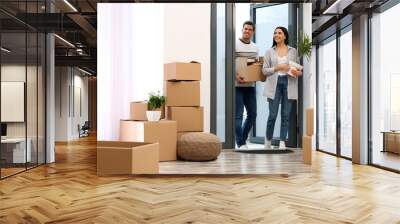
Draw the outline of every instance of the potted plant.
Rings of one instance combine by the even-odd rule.
[[[165,97],[160,95],[159,91],[156,95],[153,91],[149,95],[148,105],[148,109],[146,112],[146,114],[148,121],[159,121],[161,116],[161,109],[165,104]]]
[[[311,39],[308,35],[301,31],[300,34],[297,45],[298,53],[300,58],[306,57],[308,61],[310,60],[312,51],[312,43]]]
[[[295,68],[299,70],[302,70],[303,68],[304,60],[303,62],[304,56],[309,60],[310,60],[312,51],[312,42],[309,36],[303,32],[301,30],[300,32],[300,36],[297,43],[297,47],[300,64],[297,63],[293,61],[289,61],[289,65],[291,68]],[[294,77],[296,77],[299,75],[295,75],[291,73],[291,71],[290,70],[288,74]]]

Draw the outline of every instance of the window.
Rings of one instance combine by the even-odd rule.
[[[0,107],[2,116],[1,120],[2,128],[2,138],[0,146],[0,178],[4,178],[11,175],[18,173],[45,163],[45,66],[46,54],[45,49],[46,39],[44,34],[18,21],[6,14],[0,13],[1,18],[10,22],[2,24],[0,34],[1,56],[0,61],[1,71],[1,99],[17,99],[15,102],[3,100]],[[41,13],[42,9],[43,1],[36,1],[27,3],[19,2],[19,9],[15,9],[21,14],[26,13]],[[6,2],[1,2],[0,6],[6,6]],[[13,105],[15,109],[10,109]]]
[[[399,151],[393,153],[392,150],[386,150],[387,148],[384,144],[384,137],[382,132],[396,131],[400,130],[400,105],[398,97],[400,94],[400,73],[398,67],[398,54],[400,47],[397,43],[400,37],[400,33],[395,28],[400,20],[400,4],[399,4],[379,14],[375,14],[371,19],[371,63],[372,67],[371,74],[371,97],[370,101],[371,107],[370,115],[372,124],[370,125],[371,129],[372,145],[372,163],[381,166],[397,170],[400,170],[400,160]],[[400,143],[400,133],[394,138],[397,145],[395,148],[399,149]]]
[[[351,25],[348,28],[344,30],[340,37],[340,151],[341,156],[352,158],[352,38]]]
[[[336,36],[333,36],[323,43],[319,45],[318,52],[318,103],[317,101],[318,109],[318,133],[317,137],[318,145],[318,149],[331,153],[336,154],[336,136],[337,131],[336,126],[336,95],[337,97],[336,89],[337,78],[336,65]]]

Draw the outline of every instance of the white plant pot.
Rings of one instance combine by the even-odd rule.
[[[160,120],[161,115],[161,111],[146,111],[146,114],[148,121],[152,122],[156,122]]]

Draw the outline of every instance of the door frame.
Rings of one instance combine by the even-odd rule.
[[[341,103],[341,91],[340,87],[341,83],[341,69],[340,54],[341,36],[348,32],[352,32],[352,23],[350,17],[346,17],[342,22],[344,24],[340,27],[336,27],[336,29],[327,35],[318,38],[316,42],[316,101],[317,99],[316,106],[316,150],[321,152],[342,158],[349,160],[352,160],[352,158],[342,155],[341,142],[341,111],[340,105]],[[319,138],[320,133],[319,124],[319,113],[321,109],[319,102],[320,97],[319,92],[320,87],[319,80],[320,75],[319,72],[320,57],[319,52],[320,45],[327,43],[331,41],[336,41],[336,55],[335,59],[336,67],[336,119],[336,150],[334,153],[330,152],[325,149],[320,149]]]
[[[235,94],[234,81],[234,77],[231,75],[235,69],[234,57],[235,43],[235,28],[234,24],[235,18],[235,12],[234,3],[225,3],[225,76],[225,140],[222,144],[222,149],[230,149],[235,148],[235,136],[234,129],[235,125],[234,114],[234,100]],[[210,37],[211,47],[211,52],[210,63],[211,67],[210,71],[211,77],[210,87],[211,91],[210,98],[211,105],[210,112],[210,132],[217,135],[217,62],[217,57],[216,59],[217,51],[217,5],[222,3],[211,3],[211,33]]]
[[[288,139],[287,145],[291,147],[298,147],[302,144],[299,141],[301,134],[299,131],[302,130],[302,119],[298,119],[302,116],[302,106],[299,111],[299,105],[302,105],[302,94],[303,96],[302,87],[302,76],[298,81],[298,100],[294,101],[291,100],[292,108],[290,115]],[[297,47],[297,36],[298,32],[297,25],[298,15],[297,10],[300,4],[278,3],[270,3],[254,4],[254,3],[250,5],[250,17],[252,21],[256,24],[257,23],[256,10],[261,8],[274,6],[284,4],[288,4],[288,30],[290,38],[289,43],[290,46]],[[250,139],[251,143],[264,144],[264,137],[256,137],[256,128],[257,124],[255,124],[251,133]],[[274,139],[272,143],[278,145],[279,141]],[[253,38],[253,42],[256,42],[256,38],[254,34]],[[294,127],[290,124],[296,124]]]
[[[231,149],[235,148],[235,103],[234,101],[235,97],[234,76],[230,75],[235,71],[234,53],[236,36],[235,38],[235,3],[225,3],[225,86],[225,140],[222,144],[224,149]],[[210,98],[211,105],[210,112],[210,132],[217,135],[217,60],[216,56],[217,50],[217,4],[221,3],[211,3],[211,24],[210,28],[211,33],[210,37],[211,45],[211,55],[210,59],[211,71],[211,80],[210,87],[211,91]],[[298,109],[298,105],[302,105],[301,101],[295,101],[292,106],[292,110],[290,118],[296,124],[296,128],[289,129],[289,136],[293,136],[291,142],[289,138],[289,145],[293,147],[299,147],[299,135],[299,131],[302,130],[302,119],[298,119],[297,112],[301,112],[302,108]],[[290,36],[295,38],[291,38],[289,44],[294,47],[296,47],[297,37],[297,21],[298,15],[297,10],[300,4],[292,3],[289,6],[289,23],[288,27]],[[255,10],[258,8],[282,4],[283,3],[268,3],[256,4],[252,3],[250,6],[250,18],[255,22]],[[253,137],[249,140],[259,143],[263,143],[264,139],[259,137],[260,139]],[[299,100],[302,96],[302,81],[299,79]]]

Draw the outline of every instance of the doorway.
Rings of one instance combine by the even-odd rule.
[[[235,148],[235,133],[234,129],[235,125],[234,117],[235,105],[234,101],[235,97],[235,78],[231,75],[235,70],[234,59],[235,45],[236,39],[240,37],[243,22],[249,20],[255,23],[256,31],[253,37],[253,41],[257,46],[259,50],[259,56],[263,56],[266,50],[272,46],[272,38],[275,26],[283,26],[288,28],[290,39],[289,45],[295,47],[297,32],[297,4],[243,3],[216,3],[212,5],[212,21],[211,32],[213,41],[212,48],[211,69],[212,73],[211,88],[211,131],[219,137],[223,143],[223,148],[230,149]],[[268,106],[267,99],[263,96],[264,82],[256,82],[257,112],[257,117],[256,122],[253,128],[250,132],[247,143],[253,148],[263,148],[266,127],[266,123],[268,116]],[[297,101],[293,101],[289,122],[288,140],[285,144],[289,147],[298,147],[298,136]],[[280,128],[280,111],[275,125],[273,145],[278,145],[279,141],[275,138],[279,136]],[[244,110],[243,118],[246,118],[246,111]]]

